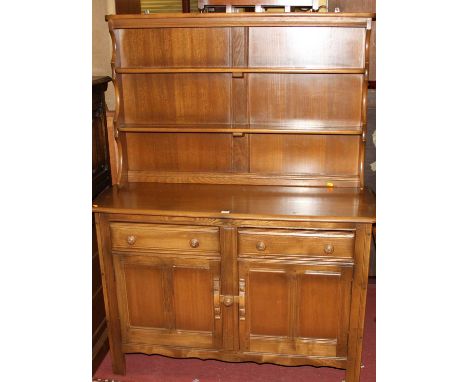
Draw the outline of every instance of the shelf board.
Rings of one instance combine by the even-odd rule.
[[[139,74],[190,73],[254,73],[269,73],[314,74],[365,74],[366,69],[362,68],[335,68],[331,69],[323,68],[312,68],[260,67],[209,67],[200,67],[196,68],[192,67],[168,68],[156,67],[119,67],[114,70],[119,74]]]
[[[153,124],[149,125],[123,124],[118,129],[119,131],[137,133],[217,133],[240,134],[293,134],[316,135],[362,135],[362,130],[360,126],[347,126],[317,127],[273,126],[257,125],[253,124],[249,125],[242,125],[242,127],[233,127],[229,124],[205,125],[157,125]]]

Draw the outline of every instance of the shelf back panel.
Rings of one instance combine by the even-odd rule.
[[[172,74],[122,74],[122,92],[124,100],[125,123],[142,124],[158,123],[163,124],[209,124],[230,123],[231,87],[231,75],[220,73],[213,74],[197,73],[182,73]]]
[[[350,28],[328,27],[315,28],[307,27],[251,27],[249,31],[249,67],[298,67],[321,68],[364,68],[365,36],[365,28]]]
[[[248,75],[248,95],[250,115],[250,122],[256,124],[293,126],[359,126],[361,122],[361,111],[362,75],[353,74],[265,74],[252,73]]]
[[[120,30],[120,61],[122,67],[230,67],[230,28],[156,28],[154,29],[126,29]]]
[[[170,171],[193,172],[232,172],[232,135],[228,134],[162,133],[155,134],[147,133],[127,134],[128,168],[131,171]]]

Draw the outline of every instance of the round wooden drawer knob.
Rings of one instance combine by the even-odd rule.
[[[196,248],[199,247],[200,244],[198,240],[196,239],[191,239],[190,241],[190,245],[192,248]]]
[[[257,242],[256,246],[257,250],[262,251],[264,251],[266,248],[266,246],[264,242],[262,241],[258,241],[260,242]]]
[[[334,251],[334,246],[331,244],[326,244],[324,247],[324,252],[327,254],[332,254]]]
[[[127,237],[127,241],[129,245],[134,245],[136,241],[136,237],[134,235],[130,235]]]

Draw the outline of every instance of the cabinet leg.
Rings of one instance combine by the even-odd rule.
[[[123,375],[127,374],[126,373],[126,369],[125,354],[121,352],[117,351],[111,351],[112,369],[114,374]]]
[[[347,367],[346,371],[345,382],[359,382],[360,380],[361,365],[360,361],[360,357],[359,355],[359,360],[354,360],[357,362],[354,362]]]
[[[126,375],[126,367],[125,354],[122,350],[120,339],[120,333],[118,330],[118,323],[114,321],[112,325],[109,321],[108,323],[109,327],[109,331],[113,334],[109,336],[110,353],[112,364],[112,369],[114,374],[122,375]]]

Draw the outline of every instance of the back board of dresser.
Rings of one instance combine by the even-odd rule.
[[[118,182],[211,183],[275,185],[364,187],[363,171],[366,124],[368,65],[371,14],[299,14],[176,14],[137,16],[109,16],[108,21],[114,47],[112,66],[117,97],[114,128],[117,133],[120,160]]]

